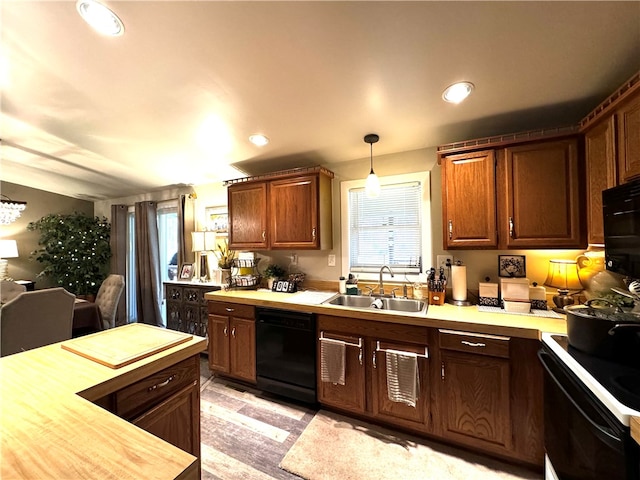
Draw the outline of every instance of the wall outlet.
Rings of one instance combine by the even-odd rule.
[[[437,259],[435,268],[437,273],[442,266],[445,270],[444,271],[448,281],[450,281],[450,269],[447,264],[447,261],[451,265],[453,265],[453,255],[437,255]]]
[[[328,254],[328,266],[331,267],[335,267],[336,265],[336,257],[334,254],[330,254],[329,256]]]

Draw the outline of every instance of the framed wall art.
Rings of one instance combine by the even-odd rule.
[[[205,207],[205,225],[207,230],[216,232],[220,236],[225,236],[219,234],[226,234],[228,231],[228,214],[226,206],[219,206],[215,207]]]
[[[504,277],[519,278],[526,277],[526,256],[522,255],[498,255],[498,273],[499,277]]]

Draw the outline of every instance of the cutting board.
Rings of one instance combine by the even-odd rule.
[[[192,339],[192,335],[139,323],[134,323],[95,334],[82,337],[63,342],[60,346],[64,349],[101,364],[115,369],[129,364]]]

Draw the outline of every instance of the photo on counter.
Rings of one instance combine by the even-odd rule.
[[[191,280],[191,279],[193,275],[193,264],[191,263],[185,263],[181,266],[179,279],[182,280]]]
[[[521,278],[526,277],[526,256],[522,255],[498,255],[498,273],[499,277],[516,278]]]

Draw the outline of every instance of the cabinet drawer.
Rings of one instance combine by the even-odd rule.
[[[255,317],[255,307],[247,305],[223,302],[219,302],[209,301],[208,308],[208,313],[226,316],[233,316],[254,319]]]
[[[192,357],[149,376],[132,385],[124,388],[115,393],[115,400],[116,414],[121,417],[129,419],[142,413],[173,394],[191,382],[199,378],[199,366],[196,357]]]
[[[439,330],[439,345],[441,349],[452,350],[476,354],[494,356],[498,357],[509,358],[509,337],[491,335],[466,332],[461,332],[449,330]]]

